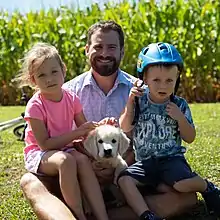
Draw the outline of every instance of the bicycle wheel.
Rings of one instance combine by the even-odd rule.
[[[26,124],[24,123],[25,124],[21,124],[15,127],[13,130],[14,135],[18,137],[19,139],[17,140],[24,141],[24,135]]]

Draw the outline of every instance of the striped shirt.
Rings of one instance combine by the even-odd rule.
[[[99,121],[106,117],[114,117],[118,119],[126,104],[129,95],[130,89],[131,89],[136,78],[119,69],[117,78],[113,87],[108,93],[107,95],[99,88],[95,80],[92,75],[91,71],[86,72],[67,82],[62,86],[65,88],[75,93],[79,98],[82,105],[85,116],[88,121]]]

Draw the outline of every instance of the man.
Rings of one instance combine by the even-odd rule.
[[[86,48],[86,54],[90,61],[91,69],[87,72],[66,83],[64,87],[73,91],[78,95],[83,106],[84,113],[88,121],[99,121],[106,117],[112,117],[119,118],[120,114],[125,106],[129,93],[135,78],[120,70],[119,66],[124,54],[124,35],[120,26],[116,23],[112,21],[99,22],[91,26],[88,32],[88,38]],[[48,181],[38,179],[37,177],[30,173],[24,175],[21,180],[21,185],[23,192],[39,219],[75,219],[63,202],[49,192],[49,188],[52,192],[51,185],[48,189]],[[180,212],[190,206],[196,203],[196,198],[195,194],[189,193],[177,193],[165,185],[161,185],[157,190],[162,194],[148,196],[146,201],[151,209],[159,216],[166,217]],[[135,217],[131,210],[127,207],[109,212],[111,219],[134,219]],[[109,175],[112,171],[108,169],[101,171],[98,168],[94,170],[101,179],[108,179]],[[133,152],[128,150],[126,160],[130,165],[133,161]],[[56,189],[54,182],[52,186]]]

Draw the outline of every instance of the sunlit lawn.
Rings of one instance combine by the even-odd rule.
[[[195,170],[201,175],[211,180],[220,186],[220,103],[217,104],[192,104],[191,107],[197,132],[197,137],[193,144],[190,145],[186,154],[188,161]],[[0,144],[0,219],[10,220],[13,219],[36,219],[29,206],[24,199],[21,191],[19,187],[19,180],[21,176],[25,171],[23,167],[23,142],[17,141],[12,132],[12,128],[8,130],[0,133],[1,138],[3,143]],[[20,114],[24,109],[24,107],[0,107],[0,122],[20,116]],[[193,210],[192,213],[175,219],[187,219],[214,219],[207,216],[204,206],[202,205],[198,208]]]

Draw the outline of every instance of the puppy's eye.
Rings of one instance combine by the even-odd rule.
[[[112,139],[112,143],[116,143],[117,141],[114,139]]]
[[[100,139],[99,138],[98,143],[102,144],[104,142],[102,141],[104,140]]]

